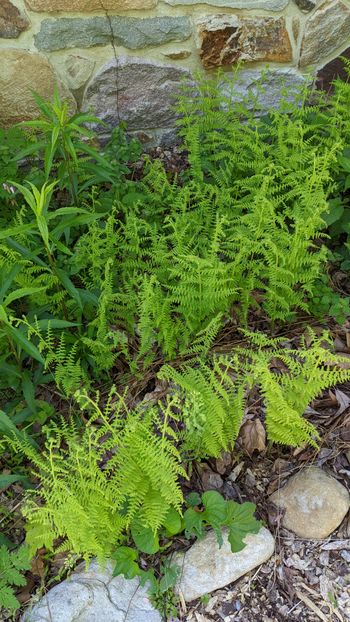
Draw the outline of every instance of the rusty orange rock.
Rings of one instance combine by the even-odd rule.
[[[284,18],[263,17],[249,18],[243,18],[233,15],[217,15],[205,17],[197,21],[197,25],[201,60],[206,69],[233,64],[241,60],[248,62],[260,61],[267,62],[288,62],[292,60],[292,48]]]

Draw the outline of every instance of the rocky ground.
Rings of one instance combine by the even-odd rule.
[[[213,593],[207,598],[203,598],[189,604],[182,603],[180,620],[188,622],[237,622],[284,622],[295,620],[299,622],[336,621],[345,622],[350,619],[350,518],[347,516],[336,530],[327,537],[319,540],[305,538],[296,535],[282,526],[282,516],[268,500],[268,492],[277,485],[278,489],[290,475],[305,464],[278,458],[272,463],[266,455],[248,467],[236,484],[243,490],[242,496],[252,499],[261,499],[262,504],[258,503],[258,510],[267,517],[268,526],[275,539],[275,552],[269,560],[237,581]],[[338,454],[333,466],[339,465],[337,479],[345,485],[349,483],[350,463],[343,452]],[[331,453],[325,447],[312,461],[334,477]],[[326,514],[324,524],[329,519]]]

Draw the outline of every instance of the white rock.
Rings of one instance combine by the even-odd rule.
[[[232,553],[227,537],[227,533],[224,533],[224,543],[220,549],[214,532],[210,530],[203,540],[199,540],[184,554],[179,554],[174,558],[174,562],[180,569],[180,576],[177,586],[177,590],[182,592],[184,599],[188,602],[229,584],[269,559],[274,551],[274,540],[270,532],[266,528],[261,528],[258,534],[250,534],[245,539],[246,547],[238,553]]]
[[[350,506],[350,497],[345,487],[336,480],[325,473],[322,469],[315,467],[310,467],[304,469],[288,480],[285,486],[271,495],[270,499],[276,506],[286,509],[282,521],[283,526],[304,538],[319,539],[328,537],[340,524],[344,518]]]
[[[140,586],[138,579],[128,580],[121,576],[112,577],[113,566],[109,562],[103,571],[94,560],[86,571],[84,563],[65,581],[51,589],[32,609],[28,609],[22,618],[22,622],[126,622],[161,622],[161,617],[158,611],[153,608],[147,596],[147,588]]]

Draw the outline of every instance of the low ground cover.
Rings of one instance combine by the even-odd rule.
[[[343,285],[347,276],[350,124],[350,84],[337,80],[332,97],[301,92],[297,102],[283,100],[280,107],[263,114],[256,101],[235,102],[233,80],[223,92],[221,78],[185,88],[177,103],[179,132],[187,165],[171,175],[158,159],[144,158],[140,175],[141,146],[118,130],[104,148],[98,149],[91,125],[100,122],[89,113],[70,116],[68,106],[56,96],[51,103],[38,99],[41,117],[2,133],[0,241],[0,427],[3,470],[0,481],[9,510],[20,493],[20,514],[4,510],[3,555],[12,561],[0,587],[0,601],[7,612],[16,608],[15,593],[22,580],[17,575],[33,560],[65,559],[64,571],[81,559],[116,560],[116,573],[151,581],[154,602],[169,600],[171,610],[176,572],[164,566],[162,555],[179,539],[201,537],[209,526],[215,529],[220,543],[222,526],[228,527],[233,552],[244,548],[243,536],[260,528],[252,503],[227,500],[217,492],[188,489],[196,463],[218,459],[223,452],[233,452],[240,428],[256,402],[269,442],[298,448],[304,444],[317,448],[322,437],[305,411],[327,389],[350,380],[349,363],[345,355],[335,354],[330,330],[350,316],[348,293]],[[15,552],[22,539],[25,522],[26,548]]]

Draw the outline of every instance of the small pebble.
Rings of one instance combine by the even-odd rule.
[[[346,561],[350,563],[350,552],[348,550],[344,550],[342,551],[341,552],[341,557]]]

